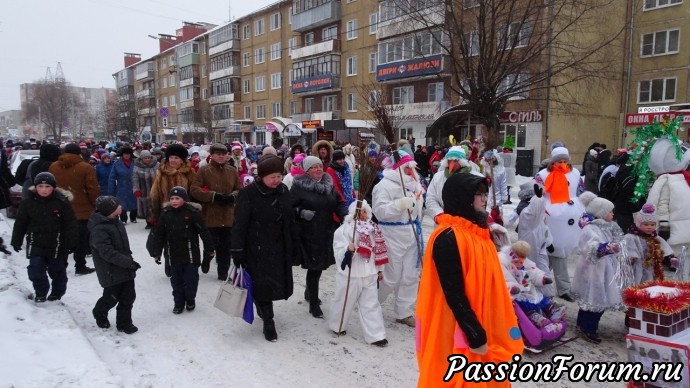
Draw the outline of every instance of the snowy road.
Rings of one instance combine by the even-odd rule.
[[[126,225],[135,259],[142,265],[136,280],[137,299],[133,311],[134,324],[139,327],[139,332],[130,336],[117,332],[115,328],[98,329],[90,311],[102,292],[95,274],[75,277],[72,258],[68,272],[68,289],[62,303],[47,302],[38,306],[26,298],[33,292],[26,271],[27,260],[22,252],[0,260],[0,342],[0,387],[47,387],[51,386],[118,387],[294,387],[298,386],[329,387],[411,387],[416,385],[417,367],[414,351],[414,330],[394,322],[391,300],[383,305],[389,347],[381,349],[364,343],[357,316],[353,316],[345,337],[335,338],[324,321],[311,317],[302,296],[305,285],[305,270],[294,268],[295,290],[290,300],[274,303],[279,341],[271,344],[263,339],[261,319],[250,325],[238,318],[230,318],[211,306],[221,282],[216,279],[215,261],[208,274],[201,274],[196,310],[176,316],[171,313],[173,305],[169,280],[144,250],[147,232],[141,222]],[[580,339],[560,348],[557,353],[574,354],[577,361],[624,361],[625,355],[623,313],[604,314],[601,326],[602,345],[594,346]],[[329,314],[335,271],[333,267],[324,273],[321,283],[325,314]],[[554,383],[519,383],[516,387],[584,387],[584,383],[562,381]],[[0,234],[8,242],[12,219],[0,221]],[[537,356],[524,356],[527,361],[548,361],[554,352]],[[575,320],[576,306],[568,303],[568,321],[572,328]],[[623,386],[619,384],[588,383],[587,386]],[[425,235],[434,227],[425,219]],[[115,311],[111,311],[110,318],[113,323]]]

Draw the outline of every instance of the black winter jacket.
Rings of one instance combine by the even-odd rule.
[[[164,204],[156,226],[149,235],[146,246],[149,253],[152,257],[160,257],[165,246],[171,265],[190,263],[200,265],[201,259],[199,237],[203,240],[205,251],[215,251],[214,242],[204,222],[200,204],[188,202],[176,209],[168,203]]]
[[[68,254],[76,247],[78,237],[76,217],[69,202],[72,194],[58,188],[48,197],[40,197],[32,187],[28,199],[22,201],[19,207],[13,230],[11,244],[15,247],[21,247],[26,235],[26,256],[38,256],[46,258],[61,258],[66,259]]]
[[[131,255],[131,251],[127,234],[124,226],[118,217],[113,218],[109,218],[95,211],[90,217],[87,226],[90,233],[90,245],[93,255],[93,260],[99,282],[103,288],[123,283],[134,279],[136,275],[136,270],[130,268],[134,261]]]
[[[282,184],[275,189],[270,189],[258,180],[251,185],[241,190],[236,203],[235,222],[231,236],[231,253],[235,260],[245,263],[252,279],[254,296],[255,300],[262,302],[286,299],[293,294],[292,259],[292,243],[291,230],[294,222],[291,198],[286,186]]]

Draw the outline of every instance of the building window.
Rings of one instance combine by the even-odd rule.
[[[168,81],[169,83],[168,77],[164,77],[163,80],[163,88],[167,88],[168,86]]]
[[[251,25],[247,24],[242,27],[243,34],[242,32],[243,40],[246,40],[250,38],[250,26]]]
[[[206,54],[206,44],[203,42],[200,43],[201,51],[201,55]]]
[[[304,112],[302,113],[312,113],[313,111],[313,103],[314,99],[312,98],[305,98],[304,101]]]
[[[679,29],[674,30],[658,31],[656,32],[642,35],[641,44],[641,57],[678,53],[679,49]]]
[[[265,63],[263,62],[265,62],[264,49],[265,48],[260,48],[255,50],[255,64]]]
[[[243,82],[243,94],[247,94],[251,92],[250,85],[250,80],[248,79],[244,79]]]
[[[374,73],[376,72],[377,62],[377,53],[375,52],[371,52],[373,53],[369,53],[369,73]]]
[[[280,13],[276,13],[270,16],[270,30],[273,31],[279,29],[281,26],[281,22]]]
[[[243,108],[244,114],[244,118],[247,119],[251,119],[251,106],[244,106],[244,110]]]
[[[508,95],[508,100],[517,100],[524,99],[528,97],[528,91],[526,85],[528,81],[528,74],[509,74],[500,82],[497,88],[497,93],[500,94]]]
[[[162,99],[162,105],[163,107],[167,107],[169,106],[168,103],[168,98],[167,96],[163,96]]]
[[[212,81],[210,87],[211,85],[211,95],[214,96],[225,95],[236,92],[236,84],[233,84],[233,79],[229,78],[224,78]]]
[[[281,58],[281,44],[279,41],[278,43],[272,44],[270,49],[271,51],[270,52],[271,60],[276,60]]]
[[[331,112],[337,110],[337,97],[336,95],[332,95],[330,96],[324,96],[322,100],[322,111],[325,112]]]
[[[374,34],[377,32],[378,20],[378,13],[374,13],[369,15],[369,34]]]
[[[297,38],[290,38],[288,42],[288,55],[291,56],[294,49],[297,48]]]
[[[169,102],[171,107],[177,106],[176,105],[176,97],[177,96],[174,95],[170,96]]]
[[[384,64],[406,60],[417,58],[426,58],[430,56],[442,54],[443,50],[441,43],[448,40],[439,29],[434,31],[421,31],[413,35],[408,35],[392,39],[379,43],[378,48],[378,64]]]
[[[330,54],[314,57],[303,60],[293,61],[292,66],[292,71],[291,75],[293,81],[321,75],[327,75],[340,74],[341,63],[340,59],[340,55]]]
[[[234,53],[229,51],[227,51],[215,56],[210,58],[210,66],[212,72],[232,67],[237,65],[236,57]],[[249,53],[247,53],[246,66],[249,66]]]
[[[208,99],[209,95],[209,91],[208,88],[204,88],[203,91],[203,98],[204,100]]]
[[[171,87],[175,86],[176,82],[176,76],[174,75],[170,75],[169,78],[169,86]]]
[[[257,36],[264,34],[265,30],[265,23],[264,19],[260,19],[255,21],[255,29],[254,33],[256,37]]]
[[[236,24],[229,24],[218,29],[214,30],[209,33],[209,47],[213,47],[225,42],[235,39],[239,39],[239,26]],[[247,33],[248,36],[248,30]]]
[[[348,98],[347,109],[349,112],[353,112],[357,110],[356,105],[356,94],[352,93],[350,93],[349,95],[348,93]]]
[[[248,53],[244,53],[242,54],[243,60],[243,67],[247,67],[250,66],[250,54]]]
[[[201,72],[202,78],[206,78],[207,76],[207,65],[203,64],[205,65],[201,65]]]
[[[527,46],[528,45],[532,30],[531,23],[525,22],[524,23],[516,22],[500,27],[498,35],[498,45],[499,49],[508,49]]]
[[[355,19],[347,22],[347,39],[350,40],[355,39],[357,38],[358,30],[358,24],[357,19]]]
[[[271,74],[271,89],[280,89],[281,87],[281,73],[275,73]]]
[[[260,145],[265,144],[266,144],[266,132],[264,131],[257,131],[256,133],[255,131],[256,139],[255,143]]]
[[[257,76],[255,79],[255,91],[257,92],[264,91],[265,89],[265,77],[263,76]]]
[[[333,40],[331,39],[336,39],[338,38],[337,34],[338,34],[337,30],[337,26],[333,25],[335,26],[330,26],[322,29],[322,41]],[[313,34],[312,37],[313,39]]]
[[[290,104],[290,114],[293,115],[298,113],[298,103],[295,101],[291,101]]]
[[[475,30],[465,33],[465,39],[466,51],[469,56],[475,56],[479,54],[479,35],[478,31]]]
[[[272,103],[272,117],[281,117],[282,110],[281,108],[281,104],[279,103]]]
[[[413,129],[411,128],[400,128],[399,131],[400,135],[400,139],[409,139],[413,137]]]
[[[347,74],[348,76],[352,76],[357,74],[357,58],[358,57],[354,56],[353,57],[349,57],[347,60]]]
[[[638,92],[638,103],[663,102],[670,102],[675,101],[676,78],[662,78],[650,80],[639,81]]]
[[[256,118],[259,119],[265,119],[265,105],[257,105],[256,108]]]
[[[309,32],[304,35],[304,46],[308,46],[313,44],[314,42],[314,34],[313,32]]]
[[[682,0],[645,0],[644,3],[644,10],[648,10],[657,8],[661,8],[675,5],[683,3],[682,2]]]
[[[393,88],[393,95],[392,104],[408,104],[414,102],[414,87],[410,85],[410,86],[399,87]]]
[[[438,102],[442,100],[443,99],[444,89],[444,85],[441,81],[437,83],[429,83],[428,86],[428,96],[427,101],[430,102]]]
[[[232,109],[232,104],[225,104],[221,105],[217,105],[213,106],[212,116],[214,120],[220,120],[231,119],[233,118]]]
[[[515,147],[526,147],[526,138],[527,126],[524,124],[520,124],[516,125],[512,124],[507,124],[505,125],[501,125],[501,130],[499,133],[499,141],[503,142],[508,135],[512,136],[515,141]]]

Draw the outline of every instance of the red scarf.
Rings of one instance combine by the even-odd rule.
[[[566,174],[570,172],[571,168],[567,165],[561,166],[557,164],[553,164],[553,169],[546,178],[545,185],[545,191],[550,194],[550,200],[552,204],[563,203],[570,201],[570,196],[568,180]]]

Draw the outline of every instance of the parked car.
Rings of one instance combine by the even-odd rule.
[[[39,159],[40,150],[18,150],[13,152],[10,162],[10,168],[12,175],[16,175],[16,172],[20,164],[27,159]],[[17,182],[17,184],[10,188],[10,205],[6,210],[7,218],[15,218],[22,199],[22,182]]]

